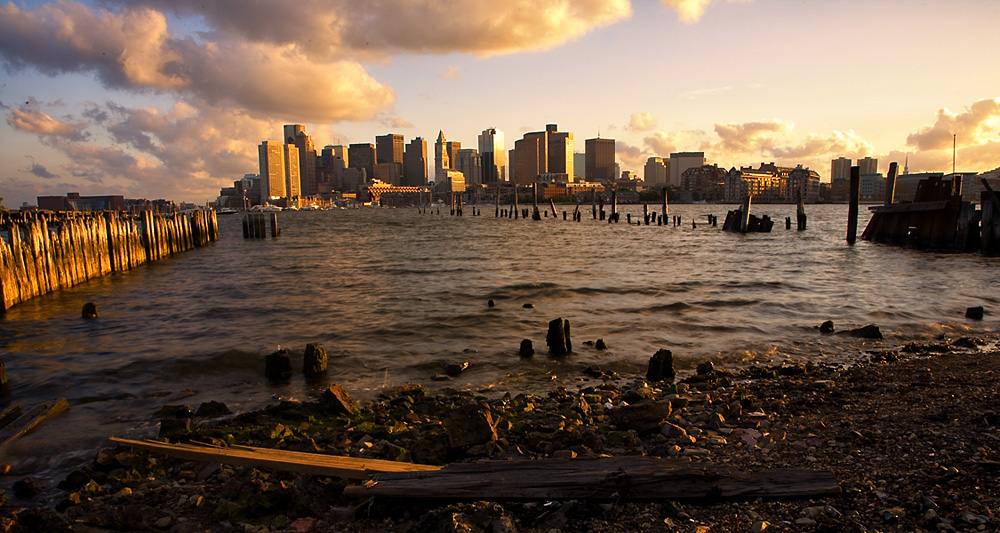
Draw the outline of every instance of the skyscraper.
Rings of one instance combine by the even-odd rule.
[[[876,158],[866,157],[862,159],[858,159],[859,173],[860,175],[873,174],[878,174],[878,159]]]
[[[305,133],[303,124],[287,124],[283,128],[286,145],[293,145],[297,148],[298,158],[297,164],[301,178],[301,189],[299,193],[303,196],[313,196],[317,194],[316,152],[314,144],[310,136]],[[298,194],[288,196],[298,196]]]
[[[261,183],[261,203],[274,199],[286,197],[286,179],[285,150],[282,143],[274,141],[263,141],[259,146],[259,172]]]
[[[439,135],[435,144],[435,181],[439,183],[447,180],[447,170],[452,169],[454,162],[458,152],[461,148],[461,142],[447,141],[443,134],[439,129]]]
[[[454,168],[463,174],[465,178],[465,186],[479,185],[482,181],[481,165],[478,150],[471,148],[466,149],[462,149],[458,151],[454,160]]]
[[[403,158],[404,165],[403,180],[405,186],[415,186],[420,187],[426,185],[427,181],[427,148],[426,141],[420,137],[415,137],[405,148]]]
[[[566,178],[567,182],[573,182],[574,178],[573,160],[574,146],[573,134],[569,132],[559,132],[556,124],[549,124],[546,128],[548,140],[547,152],[548,160],[548,173],[553,174],[566,174]]]
[[[615,139],[592,138],[585,141],[586,173],[585,177],[586,181],[594,182],[615,181],[614,167],[615,161]]]
[[[493,128],[488,128],[481,133],[478,138],[479,151],[481,163],[482,183],[506,182],[507,155],[504,144],[504,132]]]
[[[286,197],[296,199],[302,197],[301,182],[301,172],[299,164],[300,160],[299,157],[298,148],[293,144],[284,144],[284,151],[285,179]]]
[[[377,163],[403,163],[404,145],[404,140],[403,135],[397,134],[387,134],[382,136],[376,136],[375,149]]]
[[[350,144],[348,150],[348,160],[349,168],[356,168],[365,170],[365,179],[372,179],[374,176],[374,168],[376,161],[376,149],[374,144],[368,143],[357,143],[355,144]]]
[[[556,124],[548,124],[545,131],[525,133],[523,138],[515,142],[514,152],[516,156],[514,165],[517,183],[523,185],[535,182],[540,175],[547,174],[563,175],[566,182],[571,182],[574,178],[574,163],[573,134],[568,132],[559,132]]]
[[[665,160],[660,157],[649,157],[644,166],[644,175],[643,180],[647,187],[664,187],[668,185],[668,181],[669,171],[668,172],[669,159]]]

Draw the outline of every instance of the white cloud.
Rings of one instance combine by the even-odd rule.
[[[639,112],[631,115],[628,127],[629,130],[639,132],[652,130],[656,126],[657,120],[648,112]]]

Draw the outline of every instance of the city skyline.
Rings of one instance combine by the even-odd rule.
[[[231,16],[236,4],[115,0],[100,2],[13,2],[0,7],[0,54],[7,76],[0,90],[0,195],[9,209],[43,194],[118,194],[204,203],[232,181],[258,169],[258,145],[278,138],[283,124],[303,124],[316,146],[368,144],[389,133],[433,141],[439,132],[464,147],[477,147],[478,136],[487,128],[505,132],[507,151],[525,134],[553,124],[575,135],[577,151],[597,136],[616,139],[616,162],[641,176],[647,159],[677,152],[704,152],[707,160],[727,166],[804,165],[830,181],[830,162],[838,157],[878,159],[880,173],[893,161],[908,161],[911,172],[951,170],[953,138],[957,143],[957,170],[984,172],[1000,166],[1000,51],[989,45],[989,34],[1000,20],[1000,3],[967,1],[940,6],[902,1],[832,2],[669,0],[642,3],[614,0],[511,2],[487,6],[477,2],[352,4],[306,0],[276,13],[265,4],[239,3],[240,17]]]

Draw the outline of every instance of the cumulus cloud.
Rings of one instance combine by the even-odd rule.
[[[935,123],[924,127],[907,137],[907,145],[912,146],[919,150],[931,150],[952,149],[954,135],[962,142],[963,146],[984,144],[1000,137],[1000,98],[978,100],[962,113],[955,113],[945,108],[938,109]]]
[[[301,0],[292,4],[278,4],[265,0],[238,0],[207,2],[196,0],[114,0],[117,5],[128,6],[140,4],[179,15],[201,17],[216,31],[234,34],[244,39],[279,45],[294,44],[311,58],[343,56],[358,57],[385,57],[401,53],[426,54],[468,53],[485,56],[517,52],[548,49],[578,38],[595,28],[615,23],[631,16],[630,0],[511,0],[494,4],[477,0],[454,0],[447,2],[414,2],[410,0],[385,0],[374,2],[353,2],[349,0]]]
[[[661,0],[662,4],[677,11],[679,19],[683,22],[689,24],[697,22],[702,16],[709,5],[716,0]],[[727,0],[731,3],[742,2],[746,2],[751,0]]]
[[[657,122],[650,112],[638,112],[630,115],[630,119],[628,127],[629,130],[640,132],[643,131],[648,131],[654,128]]]
[[[0,7],[0,52],[11,69],[32,67],[49,74],[93,72],[107,88],[154,91],[202,101],[208,106],[226,105],[243,108],[260,117],[274,117],[294,121],[368,120],[395,99],[393,90],[373,79],[356,60],[309,61],[303,48],[294,43],[281,44],[240,41],[218,33],[216,40],[201,41],[173,36],[167,27],[165,14],[146,7],[129,7],[118,13],[67,1],[43,5],[32,11],[23,11],[13,4]],[[233,12],[240,12],[244,8],[233,6]]]
[[[448,67],[445,71],[440,74],[445,79],[456,81],[456,80],[460,79],[460,68],[452,65]]]
[[[385,117],[381,122],[391,128],[396,128],[401,129],[412,128],[413,124],[400,117]]]
[[[44,139],[64,139],[68,141],[82,141],[87,139],[86,124],[81,122],[66,122],[58,120],[39,110],[22,108],[13,110],[7,119],[7,123],[14,128],[29,133],[35,134]]]

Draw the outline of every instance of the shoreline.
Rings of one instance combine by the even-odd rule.
[[[701,531],[996,530],[1000,525],[1000,494],[994,482],[1000,469],[1000,410],[1000,353],[992,340],[962,338],[951,342],[906,345],[909,351],[871,350],[871,361],[844,368],[812,364],[753,367],[740,371],[706,367],[677,383],[647,383],[639,377],[594,377],[574,392],[558,387],[544,396],[517,394],[491,400],[466,391],[429,392],[418,385],[398,387],[365,404],[357,414],[338,413],[322,402],[283,402],[255,411],[222,418],[196,417],[190,434],[185,423],[164,424],[178,429],[174,439],[435,464],[495,460],[647,455],[693,464],[726,465],[748,473],[789,466],[832,472],[841,488],[841,495],[788,500],[677,502],[529,502],[525,503],[388,501],[356,502],[341,494],[351,481],[174,459],[124,447],[103,449],[91,464],[67,476],[50,505],[35,500],[44,488],[19,479],[0,507],[0,518],[10,531],[76,528],[178,531],[308,531],[461,530],[540,531],[605,531],[655,529]],[[459,440],[455,424],[473,434],[466,422],[484,414],[495,429]],[[990,351],[955,352],[956,347],[988,346]],[[627,405],[644,416],[621,416]]]

